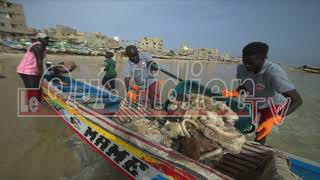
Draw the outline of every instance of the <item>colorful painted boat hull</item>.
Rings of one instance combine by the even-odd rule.
[[[101,114],[96,114],[85,107],[81,107],[81,105],[68,101],[67,98],[62,95],[58,88],[51,86],[45,81],[42,84],[43,97],[67,125],[82,139],[88,143],[92,147],[105,159],[117,169],[131,179],[231,179],[231,178],[217,171],[190,159],[187,158],[172,150],[146,140],[139,135],[133,132],[127,131],[105,116],[101,116]],[[187,164],[196,169],[188,168],[183,164]],[[89,115],[84,118],[83,114]]]
[[[303,158],[295,155],[290,154],[289,157],[290,157],[291,165],[291,171],[293,172],[303,179],[310,180],[319,180],[320,178],[320,164]]]
[[[53,85],[44,80],[42,84],[43,97],[61,118],[65,124],[73,130],[79,137],[85,141],[92,147],[105,159],[119,171],[127,176],[131,179],[232,179],[231,177],[221,172],[225,170],[233,171],[236,168],[243,169],[246,165],[255,166],[255,162],[260,162],[261,157],[253,157],[251,152],[263,154],[266,148],[248,144],[244,149],[248,155],[242,154],[238,157],[230,156],[228,164],[233,161],[232,158],[241,158],[233,162],[246,162],[247,157],[254,163],[247,162],[244,166],[239,164],[238,165],[232,164],[233,168],[227,166],[223,168],[218,167],[219,171],[203,164],[188,158],[170,149],[150,141],[144,137],[118,124],[108,117],[109,112],[104,114],[98,113],[76,101],[72,101],[64,93],[70,91],[74,91],[73,97],[81,97],[81,94],[77,94],[77,90],[65,87],[59,88]],[[291,166],[291,170],[304,179],[320,179],[320,168],[319,164],[313,163],[290,154]],[[108,95],[94,87],[81,82],[76,82],[77,86],[81,86],[86,94],[93,94],[104,97]],[[71,78],[69,82],[73,83]],[[236,174],[240,171],[235,171]],[[116,101],[109,103],[115,103]]]

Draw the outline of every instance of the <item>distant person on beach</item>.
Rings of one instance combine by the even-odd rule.
[[[152,66],[154,63],[151,55],[146,53],[139,53],[138,49],[135,46],[131,45],[126,48],[126,53],[128,57],[128,61],[124,68],[124,77],[126,90],[128,91],[132,88],[129,87],[134,87],[135,90],[143,92],[144,93],[139,93],[144,97],[140,97],[142,98],[150,100],[151,104],[152,105],[159,104],[160,102],[160,91],[159,93],[160,82],[155,79],[152,74],[152,72],[158,70]],[[133,78],[135,82],[135,86],[131,86],[130,83],[131,78]]]
[[[266,60],[269,48],[267,44],[260,42],[251,42],[243,48],[242,56],[243,64],[238,65],[237,70],[237,79],[239,79],[245,84],[241,84],[234,93],[230,92],[225,92],[225,96],[238,96],[236,94],[242,90],[257,98],[272,98],[275,108],[273,112],[279,113],[273,116],[270,105],[267,101],[258,103],[258,112],[260,115],[259,126],[256,132],[256,137],[255,141],[265,145],[267,135],[271,132],[273,125],[277,125],[281,123],[283,118],[279,116],[286,106],[285,102],[285,98],[290,98],[291,100],[286,116],[287,115],[295,111],[298,107],[302,105],[302,99],[295,87],[288,78],[286,73],[279,65]],[[245,81],[246,79],[252,81]]]
[[[36,41],[32,43],[32,44],[27,50],[22,59],[22,60],[18,66],[17,65],[16,71],[20,76],[23,81],[26,88],[39,88],[40,79],[41,79],[43,72],[43,60],[46,56],[46,51],[47,53],[46,47],[48,46],[49,38],[45,33],[38,33],[36,36]],[[36,90],[28,91],[28,98],[34,97],[35,96],[39,101],[41,98],[41,93],[40,89]]]
[[[115,89],[115,78],[117,77],[116,68],[116,63],[114,59],[113,58],[114,54],[112,52],[108,51],[107,51],[105,55],[104,66],[105,75],[104,76],[102,80],[102,83],[106,89],[107,88],[110,92],[111,91]]]

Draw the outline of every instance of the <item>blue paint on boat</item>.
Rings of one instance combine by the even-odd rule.
[[[303,158],[293,155],[289,155],[289,158],[291,162],[291,171],[293,172],[303,179],[310,180],[319,180],[320,178],[320,164]]]

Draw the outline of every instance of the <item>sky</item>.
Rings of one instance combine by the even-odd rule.
[[[320,65],[320,0],[314,0],[216,0],[103,0],[13,0],[24,5],[27,26],[38,28],[45,28],[58,24],[70,26],[85,32],[101,32],[111,37],[116,35],[121,39],[130,40],[137,40],[143,37],[159,37],[163,39],[165,48],[177,50],[182,42],[186,42],[192,48],[215,48],[234,56],[241,56],[242,48],[248,43],[254,41],[266,42],[270,46],[269,59],[294,64]]]

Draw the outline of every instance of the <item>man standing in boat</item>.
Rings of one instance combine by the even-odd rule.
[[[139,93],[140,90],[140,95],[144,96],[146,96],[142,98],[148,99],[153,107],[157,104],[161,103],[160,102],[159,86],[160,86],[158,81],[153,76],[151,71],[156,70],[151,65],[155,63],[153,61],[151,55],[146,53],[139,53],[138,49],[135,46],[131,45],[126,48],[126,53],[128,57],[128,63],[125,65],[124,70],[124,77],[126,90],[129,91],[130,87],[134,87],[133,89]],[[130,86],[130,82],[131,78],[133,78],[135,82],[135,86]],[[129,98],[134,99],[136,99],[133,94],[129,94]]]
[[[238,65],[237,70],[237,79],[240,79],[243,84],[240,85],[235,92],[225,92],[225,96],[237,96],[241,89],[254,97],[267,99],[268,98],[272,99],[274,106],[270,107],[270,104],[266,101],[262,102],[258,102],[257,107],[260,115],[259,126],[256,132],[256,137],[255,141],[265,145],[267,135],[271,132],[273,125],[277,125],[280,124],[283,118],[279,114],[284,110],[286,97],[291,99],[286,116],[287,115],[295,111],[298,107],[302,105],[302,99],[295,87],[288,78],[286,73],[279,65],[266,60],[269,48],[267,44],[260,42],[251,42],[243,48],[242,56],[243,64]],[[273,112],[271,108],[275,108]],[[276,113],[274,116],[272,112]]]

